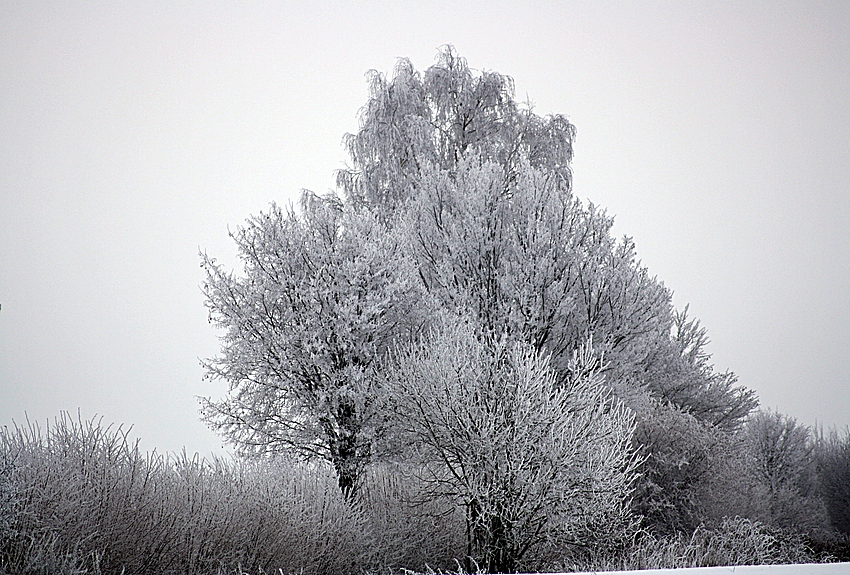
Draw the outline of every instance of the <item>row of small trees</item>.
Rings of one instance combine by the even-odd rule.
[[[467,555],[491,571],[512,571],[548,543],[576,547],[620,544],[634,534],[640,516],[644,525],[662,533],[693,529],[708,517],[729,514],[718,496],[720,463],[744,441],[743,423],[758,403],[753,392],[737,384],[734,374],[715,372],[706,351],[707,335],[697,322],[672,307],[671,292],[638,261],[632,240],[611,237],[612,217],[573,196],[571,167],[575,127],[562,115],[542,117],[514,102],[512,80],[495,72],[475,73],[449,46],[423,75],[402,59],[391,79],[372,72],[369,99],[361,114],[359,132],[345,138],[352,165],[337,175],[341,196],[304,193],[297,209],[273,206],[233,233],[245,269],[237,276],[203,254],[204,286],[211,321],[223,330],[221,354],[206,362],[207,375],[229,382],[226,398],[205,401],[204,418],[245,453],[286,452],[331,463],[344,495],[354,502],[368,467],[383,461],[416,476],[429,497],[463,509],[467,522]],[[785,484],[767,474],[769,496],[776,499]],[[759,415],[745,429],[756,434],[769,415]]]

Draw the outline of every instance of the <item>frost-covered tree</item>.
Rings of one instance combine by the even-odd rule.
[[[814,445],[809,427],[798,424],[795,418],[769,410],[755,412],[748,420],[744,432],[749,452],[751,469],[759,494],[761,507],[756,518],[779,527],[794,529],[808,529],[822,527],[827,523],[826,510],[817,492]]]
[[[288,451],[309,458],[325,459],[334,465],[343,491],[351,494],[383,431],[383,415],[377,407],[376,362],[386,351],[418,330],[424,317],[415,270],[398,235],[391,232],[367,210],[343,205],[333,197],[323,199],[305,192],[300,213],[274,206],[232,234],[244,266],[242,276],[229,273],[205,254],[201,258],[207,277],[203,287],[211,322],[223,330],[221,355],[205,362],[208,377],[222,379],[230,385],[225,399],[205,402],[204,417],[244,452]]]
[[[636,260],[633,242],[627,239],[619,243],[610,236],[611,219],[593,205],[585,206],[569,192],[566,182],[524,161],[518,165],[512,183],[500,164],[474,156],[466,156],[452,172],[437,169],[427,171],[409,211],[414,248],[424,287],[444,308],[475,313],[483,329],[531,344],[536,350],[552,354],[555,369],[565,376],[572,352],[592,335],[599,351],[604,351],[614,369],[620,369],[623,357],[633,362],[647,357],[647,345],[670,331],[670,294]]]
[[[422,179],[422,169],[431,166],[451,172],[465,156],[473,154],[499,164],[511,178],[520,162],[525,160],[533,166],[543,166],[568,185],[571,180],[571,162],[575,128],[563,115],[540,117],[527,108],[519,107],[514,99],[512,78],[495,72],[475,73],[450,45],[439,51],[436,64],[420,75],[407,59],[400,59],[390,80],[374,70],[369,74],[370,96],[360,115],[360,131],[346,136],[345,144],[352,161],[352,167],[339,172],[337,182],[350,200],[373,204],[390,211],[400,207],[414,195]]]
[[[816,458],[820,492],[827,509],[833,528],[846,535],[850,535],[850,429],[845,428],[841,434],[834,428],[825,436],[822,429],[816,438],[815,456]]]
[[[809,467],[808,463],[812,455],[812,448],[810,444],[810,431],[807,427],[799,425],[795,418],[770,410],[756,412],[747,423],[746,432],[754,457],[755,470],[759,478],[771,492],[776,492],[785,486],[798,485],[806,482],[806,472]]]
[[[436,64],[420,75],[407,59],[400,60],[391,79],[373,71],[370,77],[370,96],[360,115],[360,131],[345,138],[353,166],[338,173],[338,181],[349,202],[368,205],[381,214],[406,212],[424,288],[444,306],[457,309],[472,308],[487,329],[502,331],[552,355],[553,366],[561,375],[572,351],[591,334],[599,352],[605,352],[619,395],[627,400],[648,390],[655,399],[669,401],[705,421],[733,429],[756,404],[752,393],[737,385],[733,373],[715,374],[703,347],[708,339],[697,323],[675,315],[670,291],[641,265],[629,237],[618,241],[610,235],[614,220],[596,205],[585,205],[572,194],[571,165],[576,128],[562,115],[540,116],[514,100],[512,79],[495,72],[476,73],[450,46],[439,52]]]
[[[406,59],[400,61],[392,78],[372,73],[369,100],[361,112],[359,132],[346,138],[352,165],[337,178],[348,201],[405,219],[423,288],[441,308],[474,315],[482,332],[531,345],[536,352],[549,355],[558,381],[569,381],[571,353],[592,336],[596,353],[605,355],[607,383],[619,400],[637,411],[645,460],[639,493],[638,509],[668,509],[677,502],[690,502],[684,516],[669,512],[654,514],[664,532],[699,522],[703,481],[726,434],[734,432],[757,403],[753,392],[739,385],[733,373],[716,373],[705,350],[707,335],[699,323],[673,308],[671,292],[640,263],[632,239],[612,237],[613,220],[603,209],[575,198],[572,189],[571,163],[576,130],[563,115],[541,117],[514,100],[512,79],[494,72],[475,73],[450,47],[441,51],[435,64],[420,75]],[[703,462],[684,475],[671,446],[682,447],[688,460]],[[660,413],[678,417],[678,428],[666,427]]]
[[[636,485],[633,508],[643,519],[644,526],[659,536],[679,532],[693,532],[707,517],[706,500],[720,466],[730,455],[729,450],[732,445],[730,434],[724,433],[675,405],[655,400],[645,407],[638,424],[635,435],[636,441],[646,458],[640,466],[641,475]],[[744,514],[741,510],[735,510],[732,515]]]
[[[734,431],[739,429],[745,418],[757,405],[756,393],[737,384],[737,376],[730,371],[716,372],[706,348],[709,342],[706,330],[699,321],[688,316],[688,305],[681,311],[673,311],[670,337],[661,338],[655,342],[656,348],[644,365],[648,368],[643,378],[648,384],[653,396],[660,402],[675,405],[703,422],[725,431]]]
[[[595,355],[605,356],[605,381],[619,403],[633,409],[644,428],[656,406],[668,406],[699,423],[682,428],[700,435],[703,429],[734,430],[756,403],[752,394],[737,384],[733,374],[716,374],[705,351],[706,335],[698,323],[673,310],[671,292],[639,262],[632,239],[612,237],[613,220],[605,211],[573,196],[571,166],[576,129],[563,115],[542,116],[515,101],[511,78],[494,72],[475,72],[450,46],[440,51],[436,64],[420,75],[407,60],[401,60],[391,78],[372,72],[369,98],[360,115],[360,130],[345,138],[352,165],[337,175],[345,203],[317,201],[302,216],[273,210],[234,235],[246,264],[243,277],[229,276],[210,259],[203,260],[209,276],[205,288],[213,321],[226,329],[221,356],[207,363],[209,376],[225,378],[232,388],[226,400],[208,403],[205,416],[244,449],[287,449],[334,463],[343,489],[350,490],[386,428],[378,405],[377,366],[390,348],[403,349],[430,309],[468,317],[482,341],[503,341],[546,358],[557,389],[574,380],[573,352],[592,338]],[[664,446],[664,427],[647,430]],[[698,435],[679,444],[706,445]]]
[[[573,355],[570,363],[571,379],[559,384],[548,358],[526,343],[493,338],[475,327],[477,322],[449,315],[435,332],[399,357],[394,375],[397,426],[412,448],[407,454],[414,464],[421,464],[419,476],[434,497],[445,498],[464,509],[467,517],[468,556],[489,572],[513,572],[522,565],[533,567],[546,550],[616,545],[630,529],[628,502],[637,463],[631,442],[634,425],[634,415],[621,404],[614,403],[603,384],[598,361],[588,345]]]

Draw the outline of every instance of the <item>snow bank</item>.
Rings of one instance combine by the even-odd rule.
[[[630,575],[763,575],[850,575],[850,562],[842,563],[810,564],[746,566],[714,567],[671,569],[660,569],[629,571],[616,571],[596,572],[574,573],[570,575]]]

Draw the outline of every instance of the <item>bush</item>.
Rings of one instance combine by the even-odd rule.
[[[662,538],[657,538],[648,532],[644,532],[637,537],[632,547],[619,557],[598,557],[595,561],[571,567],[580,570],[626,570],[692,568],[697,567],[810,563],[832,558],[817,553],[797,534],[772,527],[747,519],[737,517],[725,519],[713,527],[701,525],[690,534],[680,533]]]
[[[367,473],[360,491],[360,500],[368,526],[373,554],[370,567],[377,570],[412,569],[418,571],[436,570],[448,571],[457,567],[458,561],[466,555],[466,527],[464,514],[449,501],[429,498],[425,492],[425,485],[417,479],[415,473],[392,465],[373,466]]]
[[[452,569],[465,554],[465,518],[440,500],[423,502],[422,485],[412,475],[390,465],[376,466],[366,472],[356,501],[345,501],[330,465],[310,465],[286,459],[210,460],[184,454],[168,457],[154,453],[142,454],[122,427],[104,426],[100,420],[81,421],[64,413],[43,431],[33,424],[0,430],[0,574],[154,573],[187,575],[210,573],[345,573],[405,569]]]
[[[142,455],[123,428],[104,427],[99,420],[80,421],[63,414],[44,433],[34,424],[0,432],[0,458],[7,470],[2,477],[13,497],[12,512],[4,511],[7,526],[0,548],[0,573],[71,573],[83,570],[98,573],[211,573],[236,569],[313,573],[336,573],[357,571],[368,559],[366,530],[359,509],[344,502],[331,469],[270,461],[239,462],[209,461],[184,455],[168,458],[154,453]]]

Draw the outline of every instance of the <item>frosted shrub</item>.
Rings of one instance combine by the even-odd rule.
[[[701,524],[704,514],[704,494],[721,461],[729,455],[724,442],[725,434],[674,405],[649,400],[647,406],[638,423],[635,438],[646,458],[641,467],[641,476],[637,484],[634,509],[643,519],[643,525],[657,535],[667,535],[679,532],[691,532]]]
[[[0,573],[147,573],[184,575],[244,571],[323,573],[354,572],[367,562],[368,537],[359,509],[345,503],[331,468],[270,461],[232,462],[183,456],[170,458],[155,454],[142,454],[121,427],[102,426],[99,420],[80,421],[64,414],[43,432],[35,425],[0,431],[0,459],[10,470],[2,478],[15,486],[11,527],[3,535],[0,551]]]
[[[6,459],[6,449],[0,450],[0,468],[0,540],[4,540],[12,535],[16,517],[16,486],[13,480],[13,473],[14,469],[11,461]]]
[[[419,476],[429,496],[454,502],[466,515],[468,571],[473,561],[489,572],[510,572],[522,567],[533,567],[569,552],[591,546],[615,546],[629,531],[628,497],[637,464],[630,446],[635,419],[625,408],[612,402],[603,387],[597,361],[588,347],[573,356],[571,380],[558,384],[546,358],[524,344],[488,340],[462,319],[448,320],[439,330],[400,359],[396,391],[398,422],[421,466]]]
[[[427,485],[418,479],[416,471],[388,464],[372,467],[364,480],[361,492],[361,503],[369,531],[372,556],[371,566],[379,570],[410,569],[421,573],[433,569],[448,571],[457,569],[457,561],[466,555],[466,526],[464,514],[453,502],[444,498],[434,498],[423,492]]]
[[[798,535],[743,518],[737,517],[725,519],[713,527],[702,525],[689,534],[679,533],[662,538],[657,538],[647,532],[640,533],[633,544],[619,559],[614,555],[601,555],[594,561],[576,566],[578,570],[617,570],[664,569],[723,566],[781,564],[818,562],[819,558]]]
[[[4,541],[3,550],[4,569],[38,572],[45,566],[61,564],[63,572],[96,556],[100,560],[100,550],[108,547],[116,552],[133,549],[128,557],[147,556],[154,560],[158,557],[156,531],[147,528],[144,540],[138,528],[141,523],[151,519],[146,513],[159,507],[149,504],[150,485],[156,483],[158,457],[145,458],[127,438],[127,430],[101,426],[99,421],[76,421],[65,413],[43,434],[37,425],[3,430],[3,457],[12,467],[11,479],[16,488],[16,519],[13,531]]]

